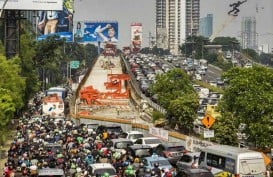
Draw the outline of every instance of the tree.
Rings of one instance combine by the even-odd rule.
[[[150,88],[151,93],[157,95],[159,104],[163,106],[167,111],[168,118],[171,124],[171,126],[175,126],[177,123],[181,128],[186,127],[192,127],[193,120],[196,118],[196,111],[198,107],[198,97],[190,81],[189,77],[186,73],[179,69],[173,69],[162,75],[157,75],[156,81]]]
[[[24,93],[24,103],[26,104],[30,98],[31,98],[35,95],[34,94],[38,92],[40,88],[40,84],[38,76],[38,73],[36,69],[32,59],[36,55],[35,46],[35,39],[33,38],[28,34],[22,34],[20,38],[20,45],[21,71],[21,76],[25,78],[26,78],[26,88],[27,92]]]
[[[220,144],[232,145],[236,145],[238,144],[237,140],[237,136],[238,128],[234,123],[236,122],[235,119],[235,117],[229,112],[223,112],[221,116],[219,117],[217,117],[216,121],[213,125],[212,128],[214,131],[215,135],[213,139],[215,141]]]
[[[273,84],[272,80],[273,76],[273,70],[269,68],[258,66],[254,66],[251,68],[238,68],[236,67],[223,74],[223,78],[227,81],[228,86],[225,90],[222,100],[219,104],[219,108],[222,113],[228,112],[235,118],[234,123],[235,127],[238,127],[240,123],[246,124],[246,128],[243,133],[249,135],[248,141],[254,143],[258,146],[272,145],[271,136],[273,132],[271,124],[273,116]]]

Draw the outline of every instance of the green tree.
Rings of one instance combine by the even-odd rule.
[[[28,34],[22,34],[20,38],[20,48],[21,68],[21,76],[25,78],[26,80],[26,88],[27,92],[25,92],[24,101],[26,104],[28,100],[33,97],[34,94],[38,92],[40,88],[40,84],[38,76],[38,73],[33,62],[33,58],[36,54],[35,47],[35,39],[33,38]]]
[[[213,139],[215,141],[220,144],[232,145],[236,145],[238,144],[237,140],[237,136],[238,128],[235,124],[236,121],[234,116],[229,112],[223,112],[221,116],[217,118],[215,122],[212,127],[212,128],[214,131],[215,135]]]
[[[157,75],[156,81],[150,88],[151,93],[157,95],[159,104],[163,106],[167,111],[168,118],[172,126],[178,125],[182,128],[183,127],[191,127],[194,119],[196,118],[196,111],[198,107],[198,98],[196,93],[190,81],[189,77],[186,73],[179,69],[173,69],[162,75]]]
[[[249,136],[248,141],[256,144],[257,146],[272,145],[271,137],[272,133],[272,129],[271,124],[273,116],[273,84],[272,80],[273,76],[273,70],[269,68],[258,66],[254,66],[251,68],[238,68],[236,67],[223,74],[223,77],[227,82],[229,86],[225,90],[222,100],[219,104],[219,108],[222,113],[229,112],[234,118],[234,124],[237,128],[241,122],[247,125],[244,131]]]

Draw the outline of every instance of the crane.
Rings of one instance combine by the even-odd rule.
[[[216,38],[221,31],[233,21],[236,17],[237,16],[229,15],[227,19],[226,17],[226,19],[222,25],[211,35],[209,39],[211,43],[215,38]]]

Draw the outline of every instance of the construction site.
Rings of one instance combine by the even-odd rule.
[[[123,73],[123,69],[120,57],[116,57],[115,46],[110,47],[108,46],[106,51],[105,51],[95,60],[93,65],[89,70],[79,85],[76,94],[76,99],[74,107],[74,111],[77,116],[96,116],[114,118],[134,119],[139,117],[139,111],[137,107],[132,100],[130,82],[130,76]]]

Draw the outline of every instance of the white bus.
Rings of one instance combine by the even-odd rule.
[[[214,176],[221,177],[267,177],[267,172],[266,167],[263,155],[259,152],[254,151],[231,146],[223,145],[211,145],[213,146],[208,146],[202,149],[200,155],[198,163],[200,168],[205,168],[211,170]]]

